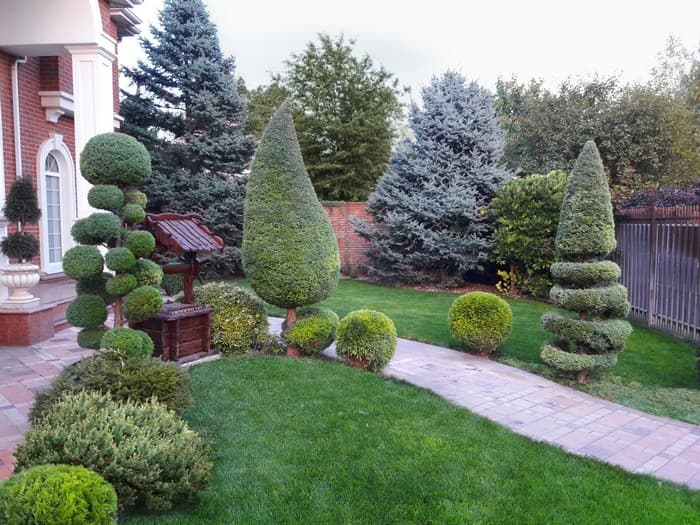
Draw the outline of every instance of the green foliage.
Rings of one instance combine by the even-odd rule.
[[[379,371],[387,365],[395,353],[397,342],[396,328],[392,320],[383,313],[370,310],[357,310],[345,316],[339,323],[336,333],[336,351],[339,357],[360,361],[369,371]]]
[[[549,312],[542,316],[541,321],[544,329],[555,334],[558,340],[584,346],[592,353],[596,354],[610,352],[619,352],[623,350],[627,339],[633,330],[627,321],[619,319],[613,319],[589,321],[565,317],[555,312]]]
[[[149,231],[133,231],[128,234],[125,245],[137,258],[144,258],[150,256],[156,248],[156,242],[154,237]]]
[[[451,333],[457,339],[464,349],[486,355],[492,352],[505,341],[511,330],[513,316],[510,306],[501,298],[493,294],[482,292],[471,292],[461,296],[454,301],[448,313],[448,321]]]
[[[136,259],[133,253],[127,247],[116,247],[110,249],[105,256],[105,265],[111,270],[117,272],[128,272],[134,269],[136,263]]]
[[[248,290],[223,282],[211,282],[195,289],[195,297],[196,303],[213,308],[211,319],[211,343],[220,353],[228,355],[238,355],[261,349],[262,344],[266,341],[268,332],[268,322],[262,301]]]
[[[126,508],[142,504],[150,510],[168,510],[175,501],[187,500],[204,488],[211,464],[207,458],[208,448],[199,436],[187,427],[186,423],[155,400],[144,403],[130,401],[116,402],[105,394],[84,391],[73,395],[66,395],[59,401],[27,432],[24,443],[14,452],[17,459],[16,469],[20,471],[36,465],[55,463],[85,466],[100,474],[113,485],[117,493],[120,507]]]
[[[283,339],[289,344],[295,345],[304,352],[310,354],[318,354],[330,346],[335,339],[336,332],[339,322],[339,318],[337,314],[328,308],[314,306],[299,310],[295,324],[290,328],[283,326]]]
[[[556,346],[548,344],[543,344],[540,356],[543,361],[550,366],[560,371],[576,373],[596,369],[613,368],[617,363],[617,353],[591,354],[582,354],[565,351]]]
[[[150,349],[144,345],[143,332],[125,327],[117,327],[106,331],[101,340],[100,344],[100,348],[115,351],[120,358],[127,357],[150,357],[152,353],[152,346]]]
[[[89,245],[102,244],[108,244],[114,241],[121,233],[121,223],[118,217],[112,213],[104,212],[96,212],[85,218],[77,220],[73,225],[71,229],[71,234],[75,241],[81,244]]]
[[[137,189],[131,189],[124,192],[124,202],[129,203],[138,204],[145,209],[148,203],[148,199],[145,193]]]
[[[244,211],[243,264],[244,270],[257,294],[267,302],[285,308],[314,304],[329,296],[337,286],[340,264],[337,242],[328,218],[317,198],[305,170],[294,129],[289,105],[286,101],[277,111],[268,125],[256,153],[248,183]]]
[[[117,274],[105,282],[105,291],[111,296],[122,297],[130,292],[138,286],[136,278],[134,275],[127,273]]]
[[[629,304],[627,300],[627,288],[617,283],[605,286],[586,288],[569,288],[554,284],[550,292],[550,299],[556,304],[565,309],[594,316],[613,317],[626,317],[629,312]]]
[[[552,285],[548,271],[555,259],[555,240],[560,210],[566,186],[567,174],[560,171],[553,171],[545,175],[534,175],[509,181],[500,190],[491,203],[491,209],[497,223],[494,238],[495,244],[491,258],[500,264],[506,264],[514,275],[510,275],[509,279],[515,279],[519,293],[538,295]]]
[[[596,261],[587,263],[565,262],[556,262],[551,267],[551,273],[553,278],[559,283],[563,285],[572,285],[585,287],[595,285],[602,282],[611,282],[615,281],[620,277],[621,273],[619,266],[615,263],[611,261]]]
[[[108,353],[100,353],[83,359],[66,368],[54,379],[50,388],[37,394],[30,416],[31,420],[35,423],[42,419],[49,410],[67,394],[74,394],[83,390],[106,393],[115,401],[125,401],[129,399],[136,403],[146,402],[155,397],[159,402],[177,414],[182,414],[192,403],[189,387],[189,372],[176,364],[146,357],[132,357],[116,360]]]
[[[111,274],[105,272],[101,276],[90,278],[83,278],[76,281],[76,295],[82,295],[87,294],[100,296],[108,305],[114,302],[115,297],[107,292],[106,285],[108,280],[112,278]]]
[[[242,79],[239,78],[238,84],[239,88],[239,93],[247,99],[247,116],[245,128],[245,133],[253,136],[259,141],[262,137],[264,131],[271,118],[277,109],[290,95],[289,91],[284,87],[275,81],[267,86],[259,86],[251,91],[247,90]]]
[[[342,35],[335,39],[326,34],[319,34],[317,42],[309,42],[303,52],[292,55],[287,64],[287,72],[279,81],[284,89],[290,93],[294,106],[294,117],[299,136],[299,142],[308,173],[319,197],[324,200],[340,200],[357,201],[366,199],[373,189],[378,179],[387,170],[394,134],[394,122],[401,117],[400,91],[397,80],[382,67],[376,68],[368,55],[358,58],[354,53],[354,40],[346,41]]]
[[[125,196],[121,189],[117,186],[110,184],[99,184],[92,187],[89,191],[87,196],[88,202],[94,208],[112,211],[119,209],[124,204]]]
[[[139,286],[151,286],[155,287],[159,286],[163,277],[163,272],[161,267],[153,261],[146,259],[138,259],[131,273],[135,275]]]
[[[78,280],[83,279],[94,279],[101,276],[104,268],[104,262],[101,254],[98,248],[94,246],[75,246],[67,251],[64,255],[63,260],[63,272],[70,278]]]
[[[137,224],[143,222],[145,218],[146,214],[145,210],[141,205],[134,203],[127,203],[122,207],[120,211],[120,215],[124,221],[128,224]]]
[[[100,349],[102,337],[107,330],[104,326],[99,326],[101,327],[84,328],[77,334],[77,343],[81,348],[92,349]]]
[[[28,177],[21,177],[16,179],[10,187],[2,210],[4,215],[10,222],[23,225],[26,224],[34,224],[38,222],[41,216],[41,212],[38,205],[37,193],[33,183]]]
[[[138,287],[125,296],[123,301],[124,313],[127,320],[131,323],[142,321],[159,312],[163,306],[163,298],[161,293],[157,288],[147,285]]]
[[[30,260],[38,254],[40,248],[38,239],[34,235],[24,232],[14,232],[6,236],[0,243],[0,252],[10,258],[22,261]]]
[[[162,279],[160,285],[167,295],[172,296],[178,294],[184,290],[184,283],[182,274],[164,274]]]
[[[116,523],[117,497],[114,488],[98,474],[81,466],[55,465],[40,465],[16,474],[0,484],[0,523],[8,525],[107,525]]]
[[[89,182],[93,184],[102,184],[115,185],[121,188],[142,184],[147,181],[151,174],[151,158],[144,145],[132,137],[122,133],[104,133],[92,137],[85,146],[80,158],[80,167],[81,175]]]
[[[66,311],[66,319],[71,325],[84,328],[97,328],[102,326],[107,318],[107,307],[104,300],[100,297],[95,295],[84,294],[86,295],[79,295],[68,307]]]
[[[155,346],[154,342],[148,334],[144,331],[140,330],[136,330],[137,334],[140,336],[142,345],[141,353],[146,356],[152,357]]]

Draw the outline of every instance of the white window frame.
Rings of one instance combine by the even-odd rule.
[[[60,193],[61,243],[61,250],[63,254],[75,244],[70,233],[71,228],[77,217],[75,178],[75,166],[70,150],[63,141],[63,136],[59,134],[53,134],[53,136],[41,145],[37,157],[37,183],[40,207],[42,211],[42,217],[40,223],[40,248],[41,272],[48,274],[62,273],[62,261],[49,263],[48,219],[44,212],[47,208],[47,200],[45,176],[45,166],[48,155],[52,154],[58,163],[60,175]]]

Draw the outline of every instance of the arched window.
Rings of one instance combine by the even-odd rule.
[[[62,248],[61,199],[61,176],[59,163],[53,153],[48,153],[43,170],[46,205],[44,211],[46,219],[48,258],[47,262],[50,264],[58,263],[62,261],[63,252]]]

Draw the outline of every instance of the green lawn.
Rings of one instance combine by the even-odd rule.
[[[553,378],[601,397],[653,413],[700,424],[700,395],[695,367],[695,347],[666,334],[636,325],[625,351],[620,354],[618,366],[599,377],[593,377],[588,385],[582,387],[564,377]],[[456,348],[457,344],[450,334],[447,324],[447,313],[452,302],[458,295],[453,293],[416,291],[408,289],[384,287],[357,280],[341,280],[337,291],[322,304],[329,307],[342,316],[353,310],[367,308],[381,311],[393,319],[400,337]],[[555,307],[540,302],[522,299],[507,299],[513,310],[514,320],[511,334],[495,359],[550,377],[553,372],[540,361],[539,350],[541,345],[550,335],[542,329],[539,319],[544,312]],[[270,314],[283,315],[281,310],[270,307]]]
[[[700,493],[648,477],[633,475],[608,465],[568,454],[551,446],[535,443],[456,406],[429,392],[329,361],[272,357],[240,357],[201,364],[192,368],[192,387],[195,403],[185,414],[191,425],[213,442],[211,486],[196,504],[184,504],[165,515],[122,516],[119,523],[138,524],[320,524],[341,523],[454,524],[477,523],[502,524],[695,524],[700,514]]]

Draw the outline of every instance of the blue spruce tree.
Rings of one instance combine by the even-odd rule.
[[[488,211],[490,201],[511,175],[501,164],[506,136],[499,126],[490,94],[473,82],[468,84],[459,73],[448,71],[422,90],[423,108],[413,104],[408,118],[414,137],[401,142],[390,161],[389,171],[381,177],[375,191],[368,200],[368,210],[374,218],[375,225],[362,221],[355,221],[355,229],[370,242],[371,274],[382,280],[427,283],[440,281],[444,286],[461,281],[466,271],[482,270],[492,246],[493,221]]]

